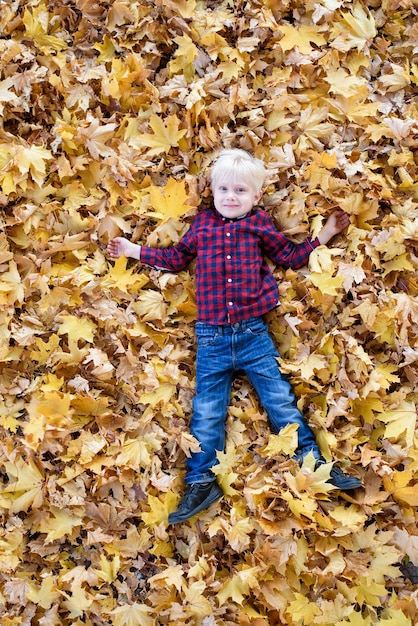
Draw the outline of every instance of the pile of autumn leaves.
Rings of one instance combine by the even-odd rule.
[[[0,134],[0,407],[1,445],[0,613],[3,626],[78,624],[129,626],[174,625],[411,626],[418,621],[418,596],[410,575],[413,562],[418,565],[416,401],[417,323],[417,111],[416,8],[412,2],[238,2],[92,0],[1,2]],[[324,455],[363,480],[364,488],[348,496],[335,493],[327,482],[329,465],[314,472],[310,458],[301,470],[291,459],[297,437],[292,426],[274,435],[246,379],[235,381],[227,423],[228,443],[215,470],[226,497],[198,519],[172,529],[166,521],[181,495],[185,458],[197,446],[187,431],[194,385],[193,269],[173,275],[139,267],[123,258],[111,263],[104,251],[109,238],[122,233],[138,242],[162,246],[178,241],[196,211],[210,202],[205,175],[220,146],[245,148],[266,161],[268,177],[264,206],[284,232],[298,240],[318,231],[329,212],[339,205],[353,217],[348,231],[311,255],[309,267],[297,272],[276,270],[282,297],[281,307],[269,316],[269,325],[281,352],[282,370],[290,374],[299,405],[316,433]]]

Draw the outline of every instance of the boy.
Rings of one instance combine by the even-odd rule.
[[[177,510],[169,516],[169,524],[184,521],[205,509],[223,495],[210,468],[217,462],[216,451],[224,451],[225,423],[234,374],[242,370],[251,381],[276,433],[290,423],[298,423],[298,448],[295,456],[300,460],[311,451],[319,464],[325,462],[306,420],[298,410],[290,384],[280,373],[277,359],[278,355],[262,316],[280,303],[278,287],[264,257],[286,268],[297,269],[306,264],[313,249],[327,242],[349,224],[349,216],[340,210],[333,213],[315,239],[308,238],[302,244],[295,244],[276,229],[266,212],[257,207],[265,177],[264,163],[239,149],[221,151],[212,169],[211,184],[214,206],[197,214],[189,229],[178,244],[164,249],[149,248],[134,244],[119,236],[108,243],[108,254],[117,259],[121,254],[138,259],[144,264],[173,272],[181,271],[196,257],[196,295],[198,318],[195,329],[197,341],[196,386],[191,423],[191,432],[200,443],[201,451],[194,454],[187,460],[186,489]],[[362,486],[359,479],[346,475],[334,464],[329,480],[337,489],[348,490]]]

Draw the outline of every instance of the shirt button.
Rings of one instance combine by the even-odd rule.
[[[227,257],[227,260],[229,260],[231,259],[231,255],[227,255],[226,259]]]
[[[228,306],[233,306],[233,302],[228,302]]]
[[[230,277],[227,281],[228,283],[232,283],[232,279]]]
[[[228,231],[226,234],[227,237],[230,237],[231,235],[230,231],[229,233]]]

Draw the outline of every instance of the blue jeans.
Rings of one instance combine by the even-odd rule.
[[[224,451],[225,443],[225,424],[233,380],[238,371],[243,371],[251,382],[263,406],[276,433],[289,424],[298,423],[298,455],[302,457],[312,450],[315,457],[319,459],[321,455],[314,436],[305,419],[297,407],[292,389],[285,376],[281,374],[277,361],[278,353],[262,318],[252,318],[235,324],[220,326],[197,322],[196,327],[197,353],[196,374],[196,394],[193,401],[193,413],[191,421],[191,432],[201,444],[201,452],[195,453],[187,460],[186,484],[213,480],[214,476],[210,468],[217,463],[216,451]]]

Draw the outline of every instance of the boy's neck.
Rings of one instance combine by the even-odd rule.
[[[220,216],[223,221],[234,222],[240,221],[244,219],[253,213],[256,209],[254,206],[252,209],[243,215],[240,216],[235,218],[229,218],[222,215],[216,208],[214,209],[216,213]]]

